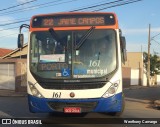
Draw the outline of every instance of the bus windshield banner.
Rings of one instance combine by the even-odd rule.
[[[115,18],[113,14],[108,14],[98,15],[93,14],[89,15],[59,15],[41,16],[34,17],[32,21],[32,27],[34,28],[38,28],[38,27],[42,28],[49,27],[57,27],[74,26],[100,26],[111,25],[115,25]]]

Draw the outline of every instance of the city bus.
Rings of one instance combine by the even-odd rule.
[[[22,49],[24,41],[23,33],[21,32],[24,27],[29,29],[27,63],[27,87],[29,110],[34,113],[69,113],[71,114],[78,113],[101,112],[114,115],[121,115],[124,109],[124,98],[122,84],[122,63],[124,63],[126,59],[126,45],[125,38],[122,34],[121,29],[119,29],[117,17],[115,13],[99,12],[64,12],[62,13],[57,13],[37,15],[33,16],[30,21],[30,25],[24,24],[20,26],[20,32],[18,36],[18,48]]]

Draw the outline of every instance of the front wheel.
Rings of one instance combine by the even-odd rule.
[[[110,112],[109,115],[116,116],[121,116],[123,114],[125,106],[125,98],[123,93],[122,96],[122,107],[120,112]]]

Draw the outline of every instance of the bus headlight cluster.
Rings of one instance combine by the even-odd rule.
[[[29,87],[31,91],[31,92],[33,95],[34,96],[41,98],[43,97],[41,93],[38,91],[34,85],[35,84],[33,84],[30,82],[28,82]]]
[[[108,88],[107,92],[102,96],[105,98],[115,95],[115,94],[117,90],[119,85],[119,81],[118,81],[114,83]]]

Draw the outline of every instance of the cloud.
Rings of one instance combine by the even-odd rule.
[[[156,27],[158,28],[151,28],[151,32],[160,32],[160,27]]]
[[[142,45],[140,41],[140,43],[134,42],[128,42],[126,46],[128,52],[141,52],[141,45]]]
[[[17,37],[17,35],[19,31],[18,27],[17,29],[15,29],[3,30],[5,28],[0,27],[0,30],[1,30],[3,31],[0,31],[0,32],[0,37],[1,39],[6,37],[10,38]]]
[[[149,30],[149,28],[135,28],[133,29],[122,29],[122,32],[126,35],[132,35],[130,34],[134,35],[147,34],[148,34]],[[151,32],[155,33],[159,32],[160,34],[160,27],[156,27],[158,28],[151,28]]]
[[[31,0],[18,0],[16,1],[20,4],[30,1]]]
[[[19,28],[15,28],[17,29],[13,29],[0,31],[0,47],[13,49],[17,48],[17,40],[19,32]],[[23,31],[24,37],[24,43],[27,43],[28,39],[28,32],[27,31]],[[0,30],[4,28],[0,27]]]
[[[3,39],[7,38],[12,40],[9,41],[14,41],[11,39],[17,39],[19,32],[19,28],[13,29],[3,30],[3,29],[1,26],[0,29],[1,30],[3,31],[0,31],[0,43]],[[23,31],[23,33],[25,38],[29,36],[28,35],[27,31]]]
[[[16,21],[13,17],[7,16],[0,16],[0,25],[3,24],[14,22]]]
[[[141,29],[139,28],[136,28],[132,29],[121,29],[124,31],[121,31],[125,34],[123,35],[139,35],[142,34],[140,35],[144,34],[143,35],[148,33],[148,29],[146,28]]]

